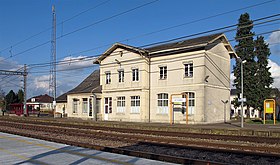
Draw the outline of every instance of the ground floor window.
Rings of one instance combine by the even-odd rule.
[[[162,114],[168,114],[168,94],[166,93],[162,93],[158,94],[158,104],[157,113]]]
[[[117,113],[125,113],[125,97],[123,96],[121,97],[117,97]]]
[[[112,113],[112,97],[105,97],[105,105],[104,103],[105,112],[106,114],[111,113]]]
[[[71,112],[76,113],[78,112],[78,99],[73,99],[73,111]]]
[[[186,92],[186,93],[188,97],[188,113],[189,115],[193,115],[195,110],[195,93],[193,92]],[[186,107],[186,103],[183,103],[183,107]],[[182,96],[185,98],[185,95]]]
[[[83,98],[82,107],[82,112],[84,113],[88,113],[88,99],[87,98]]]
[[[140,96],[131,96],[131,113],[140,113]]]

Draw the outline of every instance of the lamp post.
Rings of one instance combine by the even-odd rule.
[[[245,127],[244,126],[244,116],[243,111],[244,101],[243,86],[243,64],[246,63],[246,60],[242,61],[243,60],[239,57],[237,57],[237,61],[240,62],[241,66],[241,97],[240,95],[241,103],[241,128]]]
[[[224,123],[226,123],[226,105],[228,102],[228,100],[223,101],[225,100],[221,100],[224,105]]]

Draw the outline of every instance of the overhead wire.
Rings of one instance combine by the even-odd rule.
[[[32,35],[28,37],[27,38],[17,42],[17,43],[14,44],[4,49],[0,50],[0,54],[1,53],[4,51],[17,46],[35,37],[52,29],[52,26],[47,28],[46,29],[41,31],[38,33]],[[57,24],[58,25],[63,25],[64,23],[69,21],[89,11],[94,9],[107,3],[112,0],[107,0],[105,1],[100,3],[95,6],[94,6],[79,13],[71,17],[64,20]]]
[[[85,26],[77,29],[73,31],[67,33],[58,37],[56,37],[57,40],[65,37],[72,34],[82,30],[86,29],[90,27],[98,24],[109,20],[122,15],[133,11],[146,6],[156,2],[160,0],[153,0],[153,1],[146,3],[130,9],[114,15],[98,21]],[[0,62],[19,55],[34,49],[42,46],[47,44],[51,42],[51,40],[47,41],[43,43],[37,45],[31,48],[25,50],[12,56],[10,56],[4,59],[5,60],[0,60]]]
[[[263,5],[267,3],[270,3],[277,0],[270,0],[264,2],[252,5],[237,9],[222,13],[214,15],[196,20],[178,25],[173,26],[163,29],[141,35],[142,36],[150,35],[155,33],[160,32],[174,28],[185,25],[201,21],[227,14],[238,11],[242,10],[259,6]],[[159,0],[155,0],[155,1],[150,2],[136,7],[123,12],[117,14],[99,21],[88,25],[81,28],[75,30],[57,38],[58,39],[74,33],[89,27],[113,18],[126,13],[137,9],[158,1]],[[16,53],[18,54],[11,56],[14,57],[39,47],[51,42],[50,39],[49,41],[39,44],[33,47],[19,53]],[[99,48],[104,47],[105,45],[104,46],[100,46],[95,48],[80,52],[79,53],[82,53],[98,49]],[[130,40],[133,38],[128,38],[130,39],[125,39],[120,41],[120,42]],[[135,36],[137,37],[132,37],[135,38],[140,38],[140,36]],[[7,57],[5,60],[9,59],[11,57]],[[106,46],[110,45],[112,44],[110,43],[111,44],[106,44]],[[74,53],[74,55],[77,54],[77,53]],[[4,60],[0,60],[0,62],[2,61]]]
[[[235,25],[226,26],[219,28],[214,29],[202,32],[184,36],[171,39],[163,41],[153,43],[144,45],[137,48],[144,48],[150,46],[166,43],[172,42],[200,35],[218,31],[233,27],[237,26],[239,24],[235,24]],[[79,62],[90,60],[94,60],[92,59],[95,58],[103,54],[98,54],[96,55],[95,55],[84,57],[66,60],[56,62],[55,64],[59,64],[60,65]],[[269,20],[257,23],[252,23],[254,24],[240,26],[239,29],[244,28],[251,26],[255,26],[257,27],[263,25],[261,26],[266,26],[263,24],[275,21],[280,20],[280,18],[276,18],[276,19]],[[38,67],[49,66],[54,63],[41,63],[39,64],[33,64],[27,65],[30,67]],[[273,15],[261,18],[252,21],[254,22],[273,17],[280,16],[280,14],[276,14],[274,15]],[[232,31],[234,31],[238,28],[234,28],[220,32],[221,33],[226,33]],[[235,39],[231,40],[229,41],[235,41],[233,40]]]

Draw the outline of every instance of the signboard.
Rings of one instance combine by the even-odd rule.
[[[275,109],[276,111],[275,106],[276,108],[275,104],[275,100],[273,99],[268,99],[264,100],[264,123],[265,125],[266,115],[267,114],[273,114],[274,122],[274,126],[276,122]]]
[[[186,98],[172,98],[172,101],[175,105],[175,103],[179,103],[186,102]]]
[[[169,102],[170,104],[170,124],[174,124],[174,116],[175,118],[174,112],[182,112],[182,116],[184,114],[183,110],[187,111],[186,112],[186,122],[188,125],[188,107],[189,106],[185,105],[186,107],[187,108],[183,109],[183,103],[186,103],[187,105],[187,99],[188,97],[186,93],[183,93],[179,94],[171,94],[171,97]]]
[[[266,113],[274,113],[274,108],[273,110],[274,105],[273,107],[273,102],[272,101],[268,101],[266,102],[265,103],[265,109]]]

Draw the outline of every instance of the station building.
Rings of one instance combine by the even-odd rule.
[[[229,42],[224,34],[214,34],[186,40],[153,46],[143,49],[119,43],[115,44],[102,54],[94,63],[100,65],[100,86],[102,86],[101,105],[99,115],[101,120],[110,121],[154,122],[170,123],[172,119],[175,123],[188,123],[192,124],[221,122],[230,118],[230,58],[236,58],[234,51]],[[179,94],[188,98],[186,103],[182,103],[182,109],[186,108],[187,112],[183,110],[173,112],[172,108],[171,97],[175,94]],[[69,97],[67,101],[74,100]],[[221,101],[228,100],[226,104]]]

